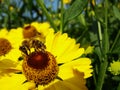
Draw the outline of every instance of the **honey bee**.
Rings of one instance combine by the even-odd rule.
[[[19,49],[21,51],[26,55],[28,55],[28,54],[27,50],[25,46],[20,46]]]
[[[27,48],[25,49],[28,49],[30,52],[30,45],[28,40],[24,40],[22,43],[23,46]]]
[[[40,52],[38,51],[40,51],[44,52],[46,48],[46,47],[43,42],[39,41],[41,40],[33,39],[27,39],[23,41],[21,47],[20,45],[19,50],[23,52],[25,55],[29,55],[30,52],[31,54],[31,50],[29,49],[34,48],[34,51]]]
[[[36,52],[38,50],[39,52],[39,48],[42,52],[43,51],[47,48],[46,47],[41,41],[37,40],[32,40],[32,42],[31,42],[33,49],[34,47]]]

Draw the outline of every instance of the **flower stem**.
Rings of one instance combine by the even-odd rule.
[[[53,21],[53,20],[49,14],[42,0],[37,0],[38,5],[41,7],[44,13],[49,21],[51,25],[54,29],[55,31],[59,31],[58,30],[56,26]]]
[[[108,63],[109,62],[105,61],[102,63],[101,63],[100,67],[100,71],[98,77],[97,84],[96,85],[96,89],[94,90],[102,90],[102,87],[104,82],[105,74]],[[108,58],[104,59],[106,60]]]
[[[96,90],[102,90],[103,85],[106,71],[108,64],[107,58],[108,59],[107,55],[109,48],[108,35],[108,20],[107,16],[108,10],[108,0],[105,0],[105,25],[103,37],[104,37],[103,46],[104,54],[103,52],[103,57],[101,61],[102,61],[100,65],[100,69],[98,75],[97,83],[96,86]],[[102,53],[102,52],[101,51],[101,53]]]
[[[64,11],[63,0],[61,0],[61,19],[60,30],[62,33],[63,29],[63,15]]]

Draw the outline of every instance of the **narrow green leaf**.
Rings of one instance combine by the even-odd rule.
[[[120,12],[118,8],[114,6],[113,7],[113,11],[116,18],[120,20]]]
[[[118,53],[119,55],[120,51],[120,39],[119,39],[116,44],[114,48],[113,49],[112,53]]]
[[[70,8],[67,9],[64,13],[64,23],[65,23],[70,20],[74,18],[80,14],[84,9],[87,4],[88,0],[75,0],[73,4],[72,4]]]
[[[112,53],[120,53],[120,31],[118,31],[117,35],[112,46],[110,50]]]

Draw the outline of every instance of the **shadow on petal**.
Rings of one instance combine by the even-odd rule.
[[[84,73],[82,73],[76,70],[73,70],[74,77],[73,77],[69,79],[63,80],[65,81],[57,80],[56,80],[50,84],[46,86],[40,86],[39,85],[38,90],[88,90],[85,84],[86,84],[86,80],[84,78]]]

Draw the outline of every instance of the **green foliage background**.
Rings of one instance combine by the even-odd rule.
[[[42,22],[46,21],[50,22],[51,26],[54,28],[56,32],[60,30],[69,34],[69,36],[76,39],[78,43],[80,43],[82,47],[87,48],[89,45],[94,46],[94,50],[92,54],[85,55],[88,57],[92,59],[92,63],[94,71],[92,77],[87,80],[87,87],[91,90],[120,90],[120,75],[112,75],[108,70],[108,68],[110,64],[113,60],[118,61],[116,60],[120,60],[120,8],[120,1],[118,0],[74,0],[69,4],[63,4],[62,0],[0,0],[0,28],[7,28],[8,30],[12,28],[22,27],[24,24],[29,23],[36,21]]]

